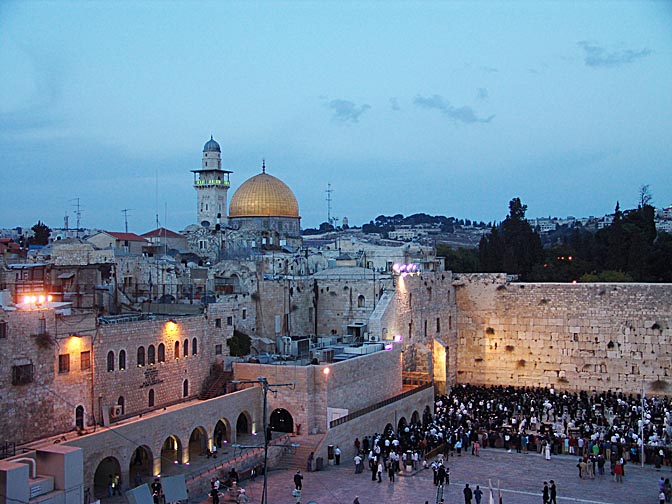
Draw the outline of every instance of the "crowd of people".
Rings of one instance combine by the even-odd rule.
[[[500,448],[510,452],[537,452],[549,461],[554,454],[578,455],[578,476],[587,479],[604,476],[606,464],[614,481],[623,483],[626,463],[640,463],[643,451],[647,464],[671,465],[672,425],[672,403],[669,399],[611,392],[560,392],[552,388],[500,386],[458,385],[448,395],[436,396],[433,414],[427,409],[417,421],[398,425],[397,432],[389,423],[382,432],[355,439],[355,473],[361,473],[367,463],[373,480],[381,483],[384,473],[394,482],[394,474],[407,464],[415,469],[421,465],[433,469],[435,485],[450,484],[450,473],[445,461],[446,456],[478,455],[481,449]],[[668,503],[672,492],[669,482],[661,479],[660,492]],[[429,466],[426,460],[425,453],[439,448],[440,456]]]

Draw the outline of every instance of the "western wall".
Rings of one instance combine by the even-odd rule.
[[[560,390],[622,391],[628,393],[640,393],[644,385],[647,394],[669,394],[672,390],[672,284],[625,284],[607,283],[573,284],[509,282],[504,274],[458,274],[454,278],[457,306],[457,383],[553,387]]]

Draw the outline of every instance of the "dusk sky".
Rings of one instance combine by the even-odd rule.
[[[228,201],[243,181],[260,172],[263,158],[268,172],[287,183],[298,199],[303,228],[314,227],[327,220],[326,185],[333,187],[332,215],[358,226],[380,215],[423,213],[498,222],[506,216],[509,199],[518,196],[528,207],[527,217],[603,215],[612,211],[618,199],[623,209],[636,206],[639,186],[649,184],[655,206],[672,204],[672,2],[298,2],[89,2],[3,1],[0,6],[0,227],[31,226],[39,219],[52,227],[61,227],[66,212],[73,228],[76,197],[82,205],[82,226],[124,231],[123,209],[128,209],[129,230],[142,234],[159,224],[177,231],[196,221],[196,198],[191,170],[200,168],[203,144],[213,135],[222,147],[223,168],[233,171]]]

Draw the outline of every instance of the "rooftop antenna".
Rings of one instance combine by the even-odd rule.
[[[76,223],[76,237],[79,238],[79,235],[81,223],[81,215],[82,211],[80,203],[80,198],[78,197],[70,200],[72,203],[72,201],[76,202],[75,206],[76,210],[75,209],[75,214],[77,218]]]
[[[265,175],[266,172],[265,159],[262,159],[262,173],[264,173]]]
[[[335,191],[331,188],[331,183],[328,183],[328,187],[325,191],[327,194],[326,200],[328,204],[328,217],[327,222],[331,225],[335,227],[334,224],[338,219],[337,217],[332,217],[331,212],[331,208],[332,198],[331,194]]]
[[[121,211],[124,215],[125,229],[125,233],[128,233],[128,212],[134,209],[122,209]]]

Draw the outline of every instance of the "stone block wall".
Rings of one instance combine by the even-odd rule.
[[[85,314],[59,315],[52,309],[25,311],[0,311],[0,320],[6,322],[6,338],[0,339],[0,422],[0,431],[6,441],[22,443],[44,436],[70,431],[75,428],[76,408],[81,405],[87,414],[91,403],[92,355],[90,342],[95,326],[95,317]],[[32,365],[33,381],[25,384],[12,384],[13,366]],[[87,367],[82,361],[82,352],[89,352],[91,366]],[[45,336],[39,336],[41,323],[46,331]],[[63,356],[63,365],[59,370],[59,356]]]
[[[460,275],[456,281],[459,338],[457,346],[458,360],[457,383],[492,384],[510,384],[520,386],[552,386],[561,390],[609,390],[639,393],[643,382],[648,392],[669,394],[672,390],[672,284],[567,284],[509,283],[503,275]]]
[[[335,363],[303,366],[288,366],[233,363],[235,380],[254,380],[263,375],[270,384],[285,383],[293,383],[294,387],[277,387],[277,393],[268,394],[268,414],[277,408],[285,409],[292,417],[295,429],[298,424],[302,424],[302,432],[314,433],[325,432],[327,428],[327,407],[345,409],[352,412],[401,393],[403,387],[401,379],[401,346],[395,345],[392,351],[381,351]],[[329,368],[329,375],[323,372],[325,368]]]
[[[95,390],[97,403],[94,407],[99,415],[99,408],[120,404],[119,398],[123,396],[124,414],[134,414],[151,409],[149,399],[151,390],[154,395],[154,408],[183,399],[196,396],[201,392],[202,384],[209,374],[211,365],[229,353],[226,341],[233,333],[233,325],[227,324],[234,316],[233,305],[229,303],[209,304],[207,314],[179,317],[172,320],[147,320],[104,325],[100,325],[95,343]],[[155,364],[148,363],[149,345],[154,346],[157,357]],[[158,362],[158,348],[161,343],[165,346],[165,362]],[[138,350],[141,346],[145,350],[145,365],[138,365]],[[122,350],[126,353],[126,365],[124,369],[119,369],[119,355]],[[108,371],[108,353],[113,351],[114,359],[113,371]],[[185,356],[184,341],[188,342],[188,354]],[[197,341],[197,353],[194,354],[193,340]],[[179,342],[179,354],[175,353],[175,344]],[[187,384],[185,395],[185,379]]]
[[[394,314],[394,318],[387,331],[391,338],[398,334],[402,337],[404,349],[411,357],[404,356],[404,370],[430,373],[441,387],[447,382],[452,382],[457,372],[457,355],[455,351],[457,336],[457,307],[452,273],[448,271],[426,272],[416,275],[397,278],[394,302],[390,308]],[[434,341],[440,341],[440,345],[436,346]]]

